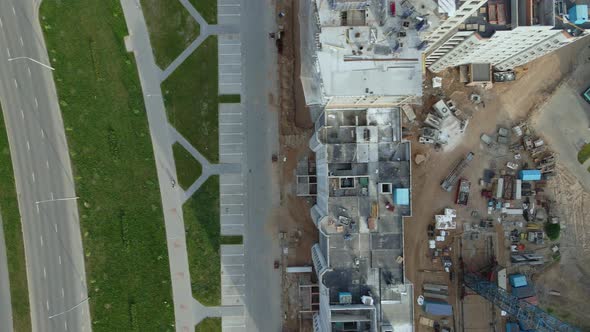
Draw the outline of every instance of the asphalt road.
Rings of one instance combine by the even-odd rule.
[[[280,196],[276,174],[271,162],[271,157],[278,149],[278,111],[275,105],[271,106],[270,95],[274,96],[273,100],[278,100],[278,79],[277,54],[274,41],[268,38],[268,33],[276,30],[276,26],[272,1],[266,0],[247,0],[241,2],[241,30],[243,65],[242,99],[245,107],[246,137],[246,186],[248,202],[247,221],[245,231],[245,265],[246,285],[245,289],[246,319],[246,330],[251,331],[281,331],[282,312],[281,307],[281,276],[279,270],[272,269],[274,260],[281,258],[278,240],[278,222],[272,211],[278,208]]]
[[[0,8],[0,96],[9,139],[23,228],[33,331],[90,331],[90,323],[84,262],[76,200],[70,199],[76,196],[65,134],[51,70],[31,60],[18,57],[29,57],[45,64],[49,63],[38,19],[38,4],[33,0],[1,0]]]

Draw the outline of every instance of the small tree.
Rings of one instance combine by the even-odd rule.
[[[560,234],[560,224],[558,223],[551,223],[547,222],[545,226],[545,231],[549,239],[553,241],[558,239]]]

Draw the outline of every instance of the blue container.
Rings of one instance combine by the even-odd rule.
[[[515,288],[527,286],[527,284],[528,284],[525,276],[521,274],[512,274],[514,275],[510,275],[509,278],[511,286]]]
[[[539,170],[523,170],[519,171],[519,178],[524,181],[537,181],[541,180],[541,171]]]
[[[451,305],[445,302],[439,301],[425,300],[424,305],[424,310],[425,312],[435,316],[452,316],[453,313]]]

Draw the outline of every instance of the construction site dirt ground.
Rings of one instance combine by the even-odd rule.
[[[433,282],[433,273],[423,272],[442,268],[433,266],[427,254],[428,246],[427,225],[433,221],[433,217],[446,207],[454,206],[455,193],[444,192],[440,187],[440,183],[457,161],[471,151],[475,153],[475,158],[464,172],[464,176],[475,181],[482,177],[483,169],[487,167],[493,157],[484,148],[480,139],[482,133],[494,133],[498,125],[509,126],[526,119],[550,97],[563,79],[569,75],[575,67],[578,54],[588,48],[589,42],[584,40],[535,61],[518,71],[517,81],[495,84],[490,91],[467,87],[458,81],[459,77],[457,70],[450,70],[440,75],[443,79],[443,90],[431,88],[430,76],[426,78],[424,90],[424,106],[415,108],[419,120],[423,120],[433,104],[443,95],[447,98],[452,98],[458,109],[471,116],[469,124],[459,143],[451,150],[435,151],[431,146],[418,144],[416,134],[412,139],[413,155],[422,154],[427,156],[427,160],[419,165],[414,165],[412,179],[413,216],[404,221],[405,247],[405,268],[407,278],[414,284],[416,297],[421,294],[423,282]],[[589,207],[588,195],[579,184],[575,185],[576,180],[565,167],[559,166],[555,182],[551,180],[558,205],[563,209],[565,222],[568,226],[562,235],[562,247],[572,247],[563,251],[561,261],[534,280],[538,288],[561,289],[562,296],[558,298],[541,295],[539,300],[542,307],[556,311],[569,306],[567,320],[582,327],[584,318],[587,322],[590,317],[588,306],[580,305],[590,297],[587,238],[590,220],[587,216]],[[477,209],[484,213],[485,203],[473,188],[468,208],[458,209],[458,220],[469,218],[469,211]],[[470,307],[463,315],[465,328],[485,329],[481,315],[466,315],[467,312],[479,312]],[[417,331],[425,331],[430,328],[418,325],[418,318],[424,314],[420,307],[415,306],[415,322]],[[482,96],[483,103],[476,106],[468,100],[470,94],[475,92]],[[452,298],[456,292],[451,292],[449,303],[453,304],[456,314],[458,299]],[[457,265],[458,253],[454,250],[454,264]],[[475,300],[468,297],[470,303]],[[485,300],[478,296],[480,302]],[[456,326],[457,322],[448,324]]]
[[[302,88],[299,78],[299,65],[298,36],[299,28],[297,20],[298,1],[290,0],[275,0],[277,24],[283,27],[282,42],[282,51],[279,56],[280,95],[276,101],[279,105],[280,114],[279,119],[280,149],[276,166],[280,168],[281,203],[280,208],[275,214],[279,224],[280,231],[285,233],[282,240],[283,254],[281,264],[283,272],[283,331],[312,331],[311,320],[300,319],[299,283],[312,283],[314,275],[310,273],[306,275],[298,274],[287,274],[284,269],[288,266],[312,266],[311,249],[312,245],[318,242],[318,231],[311,219],[310,211],[313,199],[296,196],[296,169],[298,161],[307,156],[311,153],[308,144],[310,138],[313,133],[313,123],[305,104]],[[278,13],[284,14],[281,18]]]

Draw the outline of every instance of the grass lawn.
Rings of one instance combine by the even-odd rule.
[[[209,178],[199,189],[183,206],[183,211],[185,226],[193,296],[204,305],[210,306],[219,305],[221,301],[220,270],[220,223],[219,200],[219,176],[217,175]]]
[[[142,8],[148,27],[150,38],[157,64],[164,70],[190,43],[196,39],[199,34],[200,29],[199,25],[190,14],[178,0],[141,0]]]
[[[171,124],[204,156],[211,162],[216,164],[219,160],[218,133],[218,106],[219,102],[218,89],[218,79],[217,36],[209,36],[181,66],[164,81],[162,85],[168,117]]]
[[[202,167],[200,163],[179,143],[175,143],[173,146],[173,150],[177,173],[179,183],[182,188],[186,190],[198,179],[202,172]]]
[[[590,158],[590,144],[585,144],[578,153],[578,155],[577,157],[580,164],[583,164],[586,160]]]
[[[13,318],[13,326],[15,331],[31,331],[30,309],[23,237],[21,225],[21,220],[15,187],[14,176],[4,118],[0,114],[0,214],[1,214],[7,253],[8,267]]]
[[[63,0],[42,2],[40,17],[52,64],[56,69],[54,73],[73,166],[77,193],[80,197],[79,206],[89,290],[93,331],[174,331],[174,319],[165,231],[154,158],[140,86],[133,56],[125,51],[123,39],[128,33],[118,0]]]
[[[221,318],[214,318],[208,317],[210,318],[206,318],[196,325],[195,330],[195,332],[214,332],[221,331]]]
[[[209,24],[217,24],[217,0],[190,0],[190,2],[201,15],[205,20]]]
[[[220,243],[223,245],[239,245],[243,244],[243,237],[241,236],[221,236]]]
[[[238,94],[234,94],[236,95],[220,95],[219,98],[219,102],[222,103],[240,103],[241,101],[241,96]]]

